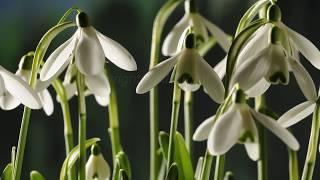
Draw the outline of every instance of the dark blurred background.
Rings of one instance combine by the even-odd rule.
[[[89,0],[65,0],[45,1],[31,0],[25,1],[19,0],[1,0],[0,5],[0,64],[11,71],[16,71],[20,57],[30,50],[34,50],[38,42],[46,31],[55,24],[65,11],[72,6],[77,6],[88,13],[95,27],[103,33],[124,45],[134,56],[138,65],[138,72],[125,72],[110,63],[118,91],[120,117],[121,123],[121,137],[124,149],[127,153],[131,161],[133,172],[133,179],[140,180],[149,179],[149,130],[148,95],[135,95],[135,88],[138,82],[147,71],[149,63],[149,54],[153,19],[165,0]],[[29,172],[35,169],[41,172],[49,179],[58,179],[60,168],[65,157],[62,114],[59,104],[55,102],[55,113],[48,118],[42,110],[33,111],[27,141],[22,179],[29,179]],[[279,0],[279,4],[282,10],[283,22],[307,37],[320,48],[320,27],[318,21],[320,14],[320,0]],[[200,13],[218,25],[229,34],[233,34],[241,16],[255,0],[201,0],[198,2]],[[2,170],[10,160],[10,153],[11,147],[17,145],[23,107],[19,106],[15,111],[1,111],[0,134],[0,169]],[[108,123],[107,108],[100,107],[91,96],[87,99],[88,121],[88,137],[101,137],[101,144],[106,160],[111,164],[111,150],[107,131]],[[267,102],[274,110],[280,114],[297,104],[305,100],[294,79],[291,77],[290,85],[272,87],[267,96]],[[288,179],[288,159],[287,150],[283,143],[273,135],[268,132],[268,158],[270,179]],[[234,172],[236,179],[256,180],[256,164],[249,159],[244,150],[243,146],[237,145],[227,155],[226,169]],[[204,119],[214,114],[217,107],[201,89],[194,96],[195,101],[194,110],[195,122],[194,127],[198,126]],[[160,86],[160,129],[168,131],[171,111],[172,85],[163,82]],[[310,131],[311,117],[293,127],[294,134],[301,143],[301,148],[299,152],[300,170],[303,165]],[[183,15],[183,6],[179,6],[172,15],[165,27],[164,34],[166,34]],[[220,48],[214,48],[205,58],[211,65],[215,65],[224,55]],[[75,97],[70,102],[74,131],[77,135],[77,105]],[[68,31],[58,36],[49,49],[49,53],[68,37],[73,31]],[[303,63],[313,76],[317,87],[319,84],[319,71],[303,59]],[[195,142],[195,160],[204,153],[206,143]],[[183,112],[181,107],[180,126],[180,131],[183,132]],[[315,179],[320,179],[318,163],[315,169]],[[54,89],[50,89],[55,100]]]

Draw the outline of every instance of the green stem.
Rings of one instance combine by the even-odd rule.
[[[116,157],[117,154],[122,150],[120,138],[119,126],[119,122],[118,103],[117,99],[116,88],[110,72],[106,70],[110,85],[111,89],[110,98],[110,102],[108,106],[109,120],[109,129],[108,129],[110,136],[112,149],[113,163],[115,163]]]
[[[190,156],[191,158],[192,156],[192,143],[193,125],[193,96],[192,92],[185,92],[184,97],[184,130],[186,146],[189,152]]]
[[[309,142],[308,150],[304,166],[301,180],[312,180],[315,163],[317,154],[319,134],[320,128],[320,122],[319,124],[320,116],[320,109],[319,102],[317,102],[315,110],[313,114],[312,124],[310,137]]]
[[[292,180],[299,180],[299,171],[298,160],[297,151],[292,150],[289,148],[288,147],[289,159],[289,179]]]
[[[84,90],[85,90],[84,77],[78,70],[77,75],[77,80],[76,80],[78,96],[78,105],[79,125],[79,147],[80,151],[79,162],[79,170],[78,174],[79,180],[85,180],[86,176],[85,174],[86,154],[86,149],[85,145],[86,137],[86,104]]]
[[[225,155],[220,155],[216,157],[216,164],[215,169],[214,180],[222,180],[224,176],[224,171],[225,159]]]
[[[169,139],[168,153],[167,164],[167,173],[170,167],[173,162],[174,151],[175,141],[175,137],[177,129],[179,112],[180,105],[181,91],[177,84],[175,82],[174,84],[173,97],[172,104],[172,108],[171,121]]]
[[[64,135],[66,152],[66,156],[70,153],[74,146],[73,135],[73,130],[71,121],[70,110],[66,92],[64,87],[62,83],[59,79],[56,79],[52,84],[60,100],[60,103],[63,115],[64,125]],[[76,178],[76,172],[74,167],[72,167],[70,171],[68,173],[69,180],[77,179]]]
[[[158,145],[157,141],[158,135],[158,93],[157,86],[150,91],[149,104],[150,102],[150,180],[156,180],[160,163],[157,155]],[[150,62],[149,69],[151,69],[157,64],[159,60],[160,46],[160,42],[161,36],[165,22],[166,22],[168,17],[175,8],[182,0],[168,0],[161,8],[158,13],[154,21],[152,35],[151,49]]]
[[[260,155],[258,156],[260,157],[257,163],[258,180],[266,180],[268,179],[267,168],[267,150],[266,146],[267,144],[266,140],[265,129],[262,125],[258,125],[259,146],[259,150]],[[262,111],[267,108],[266,107],[265,96],[263,95],[260,96],[255,98],[255,107],[256,111]]]

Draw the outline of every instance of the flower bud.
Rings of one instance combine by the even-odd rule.
[[[100,148],[97,144],[96,144],[91,147],[91,154],[86,164],[86,180],[104,180],[109,179],[110,175],[110,168],[108,164],[104,158],[101,153]]]

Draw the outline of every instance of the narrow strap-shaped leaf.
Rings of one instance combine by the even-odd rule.
[[[162,154],[164,159],[167,160],[168,151],[169,141],[169,134],[165,132],[161,131],[159,134],[159,142]]]
[[[66,180],[67,178],[67,173],[71,167],[72,167],[79,157],[80,153],[79,145],[77,145],[77,146],[73,148],[64,161],[64,162],[61,169],[60,174],[60,180]],[[85,146],[87,148],[91,147],[91,146],[101,140],[98,138],[93,138],[86,141]]]
[[[119,180],[129,180],[129,178],[126,172],[126,170],[122,169],[120,169],[119,176]]]
[[[176,163],[174,163],[170,166],[167,177],[166,176],[166,180],[177,180],[179,179],[179,175],[178,166]]]
[[[13,180],[14,170],[12,163],[9,163],[5,168],[3,171],[0,179],[3,180]]]
[[[131,177],[131,169],[129,160],[127,155],[122,151],[121,151],[116,155],[116,159],[117,159],[119,163],[120,169],[125,170],[126,173],[129,179],[131,179],[132,175]]]
[[[45,180],[44,176],[42,175],[37,171],[31,171],[30,176],[30,180]]]

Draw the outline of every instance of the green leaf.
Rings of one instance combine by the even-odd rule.
[[[66,180],[67,178],[67,174],[70,169],[75,163],[79,157],[80,153],[79,145],[77,145],[77,146],[73,148],[64,161],[64,162],[61,169],[60,174],[60,180]],[[91,146],[101,140],[98,138],[93,138],[86,141],[85,146],[87,148],[91,147]]]
[[[203,159],[205,159],[201,156],[202,157],[199,157],[196,168],[195,174],[195,178],[196,180],[200,180],[201,173],[203,164]]]
[[[243,16],[239,22],[236,32],[236,36],[245,28],[246,28],[262,8],[264,8],[269,2],[270,4],[270,0],[259,0],[249,8]]]
[[[169,139],[169,134],[163,131],[162,131],[160,132],[159,133],[159,142],[161,150],[162,153],[165,160],[167,160],[168,153]]]
[[[127,174],[129,179],[131,179],[131,169],[129,160],[127,155],[122,151],[121,151],[116,155],[116,159],[118,160],[120,168],[120,170],[122,169],[126,171],[126,175]]]
[[[225,173],[224,180],[234,180],[234,175],[231,171],[228,171]]]
[[[239,54],[242,48],[242,47],[248,39],[258,28],[267,23],[267,20],[265,19],[261,19],[256,21],[242,31],[241,32],[234,40],[232,43],[227,56],[227,61],[226,80],[226,88],[229,88],[229,85],[232,74]]]
[[[167,177],[166,176],[166,180],[177,180],[179,179],[179,175],[178,166],[176,163],[174,163],[170,166]]]
[[[177,131],[175,138],[175,152],[174,159],[178,166],[179,174],[179,180],[194,180],[194,173],[192,165],[192,162],[190,158],[190,155],[185,144],[185,141],[182,135],[178,132]]]
[[[37,171],[31,171],[30,176],[30,180],[45,180],[45,178]]]
[[[122,169],[120,169],[119,176],[119,180],[129,180],[129,178],[126,172],[126,170]]]
[[[119,174],[120,176],[120,163],[118,158],[117,160],[116,158],[114,167],[113,171],[112,180],[119,180],[120,179]]]
[[[9,163],[5,168],[3,171],[0,179],[3,180],[13,180],[14,178],[14,168],[12,164],[13,163]]]
[[[157,180],[161,180],[165,179],[166,173],[166,160],[163,155],[162,157],[161,155],[161,164],[158,172],[157,179]]]

